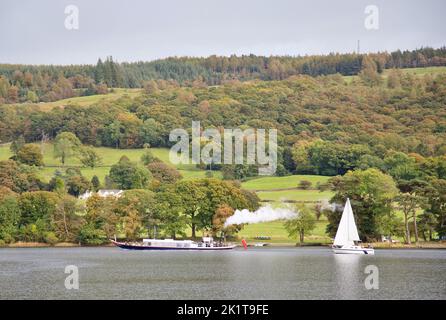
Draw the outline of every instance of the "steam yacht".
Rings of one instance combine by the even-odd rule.
[[[141,242],[120,242],[112,240],[111,241],[113,244],[123,249],[134,250],[181,250],[214,251],[229,250],[234,249],[236,245],[221,243],[223,242],[214,241],[212,237],[203,237],[201,242],[195,242],[191,240],[184,240],[162,239],[164,240],[156,239],[145,239]]]

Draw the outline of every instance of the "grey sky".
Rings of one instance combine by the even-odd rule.
[[[295,0],[159,0],[153,1],[133,0],[0,0],[0,63],[66,64],[95,63],[99,57],[111,55],[118,61],[144,61],[171,56],[197,56],[241,54],[278,55],[299,55],[335,52],[351,52],[356,50],[357,39],[361,39],[361,52],[401,49],[411,49],[427,46],[439,47],[446,45],[446,1],[442,0]],[[380,30],[370,31],[364,27],[365,9],[370,3],[380,8]],[[67,30],[64,25],[65,16],[64,9],[70,3],[79,7],[79,30]]]

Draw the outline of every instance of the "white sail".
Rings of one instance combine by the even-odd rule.
[[[335,238],[334,245],[337,246],[354,245],[354,241],[360,241],[360,240],[355,222],[351,205],[349,199],[347,199],[338,229]]]

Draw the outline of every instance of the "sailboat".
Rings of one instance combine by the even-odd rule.
[[[360,240],[355,222],[352,207],[348,198],[343,211],[343,212],[332,248],[335,254],[363,254],[374,255],[374,248],[365,248],[359,245]]]

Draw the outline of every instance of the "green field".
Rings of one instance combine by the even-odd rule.
[[[243,229],[238,234],[239,239],[245,238],[248,243],[259,242],[277,244],[287,244],[296,243],[298,239],[293,239],[289,238],[288,234],[283,225],[283,221],[276,221],[274,222],[262,223],[250,225],[245,225]],[[321,220],[316,222],[316,227],[310,234],[305,236],[305,243],[320,244],[326,244],[331,243],[331,238],[326,235],[325,233],[327,222],[322,216]],[[271,237],[271,240],[257,240],[254,238],[259,236],[266,236]]]
[[[273,201],[277,202],[290,201],[304,202],[307,201],[312,202],[324,200],[329,200],[333,196],[332,192],[320,192],[316,190],[287,190],[285,191],[274,191],[262,192],[264,191],[257,192],[258,196],[263,200]]]
[[[250,180],[243,183],[242,185],[245,189],[258,191],[263,190],[268,191],[266,190],[282,189],[297,188],[300,181],[305,180],[312,182],[312,187],[315,188],[318,183],[325,183],[330,178],[328,177],[309,175],[293,175],[295,176],[275,177],[263,177]]]
[[[243,229],[236,235],[239,240],[243,238],[247,240],[250,243],[261,242],[275,244],[293,244],[297,242],[297,239],[291,239],[284,227],[284,221],[276,221],[272,222],[268,222],[248,225],[244,225]],[[321,216],[319,221],[316,221],[316,228],[305,237],[305,243],[316,244],[324,244],[331,243],[331,238],[327,236],[325,232],[328,222],[325,216]],[[306,191],[294,190],[292,197],[301,201],[307,201],[327,199],[327,200],[332,196],[331,192],[318,193],[317,191]],[[280,201],[261,205],[270,205],[274,207],[279,206],[293,206],[294,204],[281,203]],[[260,236],[266,236],[271,238],[271,240],[257,240],[255,238]],[[265,198],[261,192],[258,194],[261,199]],[[282,191],[276,191],[279,198]],[[190,230],[186,233],[190,236]],[[202,235],[200,231],[197,235]],[[313,204],[305,204],[309,206]]]
[[[125,96],[134,97],[141,93],[141,89],[114,88],[113,91],[103,95],[96,95],[76,97],[64,99],[52,102],[41,102],[36,104],[43,111],[48,111],[56,107],[63,107],[67,105],[74,104],[81,106],[86,106],[103,101],[113,101]],[[21,105],[20,103],[16,105]]]
[[[62,171],[69,167],[80,167],[82,174],[90,180],[95,174],[103,183],[105,177],[109,172],[111,166],[119,161],[119,160],[124,154],[132,161],[139,162],[142,154],[144,153],[144,149],[118,149],[102,147],[95,148],[96,150],[102,158],[102,162],[101,166],[93,169],[81,167],[81,163],[76,157],[72,157],[66,160],[65,166],[63,168],[58,158],[54,158],[53,147],[51,143],[47,143],[42,146],[43,151],[45,167],[39,170],[41,177],[44,181],[49,181],[56,170]],[[204,178],[206,173],[204,170],[197,169],[194,165],[180,164],[175,166],[181,173],[185,179],[196,178]],[[169,150],[164,148],[151,148],[152,153],[161,160],[166,163],[170,163],[169,158]],[[9,148],[11,144],[0,145],[0,160],[5,160],[12,156],[12,154]],[[222,174],[218,171],[214,171],[214,177],[220,178]]]
[[[411,68],[401,69],[402,72],[415,75],[418,76],[422,76],[430,74],[430,75],[445,74],[446,72],[446,67],[442,66],[441,67],[437,67],[415,68]],[[344,80],[348,83],[350,83],[354,80],[358,79],[360,77],[356,76],[344,76]],[[385,81],[391,71],[390,69],[385,69],[382,75],[382,76]]]
[[[242,187],[248,189],[255,190],[261,200],[267,200],[271,206],[293,206],[293,204],[283,202],[283,201],[310,202],[325,200],[329,200],[333,195],[331,191],[321,192],[317,190],[301,190],[297,189],[289,190],[282,190],[280,189],[295,188],[300,180],[307,180],[312,182],[314,187],[318,183],[325,183],[330,177],[318,176],[314,176],[294,175],[296,176],[278,177],[264,177],[252,180],[242,183]],[[238,238],[244,238],[249,242],[259,242],[283,244],[295,243],[297,239],[290,239],[283,225],[284,221],[277,221],[250,225],[245,225],[243,229],[238,234]],[[331,239],[325,234],[326,227],[328,222],[325,217],[321,217],[316,223],[316,227],[310,234],[305,237],[305,242],[310,243],[330,243]],[[271,237],[271,241],[255,240],[259,236],[266,236]],[[312,206],[311,203],[306,205]],[[259,191],[261,190],[269,190],[267,191]]]
[[[431,75],[446,73],[446,67],[444,66],[440,66],[442,67],[433,67],[417,68],[413,68],[401,69],[406,73],[410,73],[416,75],[420,75],[433,74]],[[389,69],[385,70],[384,75],[387,76],[390,71]]]

